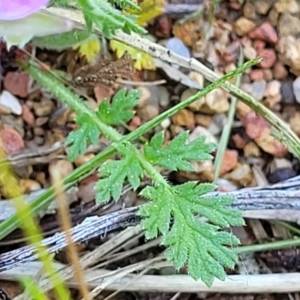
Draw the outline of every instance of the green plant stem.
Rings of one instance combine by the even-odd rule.
[[[300,238],[296,238],[298,239],[292,239],[281,241],[277,241],[268,243],[253,245],[237,247],[234,250],[235,252],[239,254],[253,252],[258,252],[272,250],[288,248],[295,247],[300,245]]]
[[[171,108],[150,121],[144,124],[140,127],[126,136],[122,138],[120,142],[133,141],[153,128],[161,123],[165,119],[170,117],[179,111],[205,95],[222,84],[226,81],[236,76],[252,66],[257,64],[258,60],[249,61],[249,62],[238,68],[233,72],[227,74],[193,96]],[[112,156],[116,151],[115,146],[110,146],[83,165],[75,170],[63,180],[63,184],[66,190],[77,183],[77,182],[93,173],[98,167],[102,163]],[[44,193],[35,199],[30,205],[30,209],[33,214],[35,214],[47,208],[53,199],[55,192],[55,186],[50,188]],[[19,220],[15,214],[13,216],[4,221],[0,225],[0,241],[19,226]],[[50,75],[32,66],[29,66],[26,71],[36,80],[40,83],[42,83],[45,77]],[[72,94],[72,100],[76,96]],[[53,90],[57,89],[55,85]]]
[[[236,110],[237,97],[232,96],[231,99],[230,107],[227,119],[227,121],[222,132],[221,138],[219,143],[215,160],[214,169],[214,182],[217,182],[222,164],[224,156],[224,153],[227,147],[229,139],[231,129],[235,114]],[[240,52],[238,66],[241,66],[244,62],[244,57],[242,49],[240,49]],[[240,74],[236,77],[236,81],[235,83],[239,88],[241,82],[242,74]]]

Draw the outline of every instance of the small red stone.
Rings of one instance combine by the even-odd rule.
[[[254,49],[258,52],[264,49],[266,45],[267,44],[263,41],[259,40],[255,40],[253,43],[253,45]]]
[[[267,22],[266,22],[262,24],[249,33],[249,37],[252,39],[256,39],[264,41],[268,43],[270,43],[274,44],[278,42],[278,36],[274,28]]]
[[[156,30],[155,32],[157,36],[162,37],[166,37],[164,38],[170,37],[172,29],[172,22],[170,18],[165,14],[162,15],[156,18]]]
[[[2,141],[3,147],[6,154],[9,155],[19,152],[24,149],[25,146],[24,141],[22,137],[17,131],[12,128],[5,128],[0,131],[0,137]]]
[[[29,77],[27,73],[23,72],[8,72],[5,77],[3,83],[4,84],[4,88],[12,94],[16,96],[20,96],[20,97],[24,98],[28,96],[28,87]]]
[[[256,81],[263,80],[264,76],[264,73],[262,69],[252,69],[250,72],[250,78],[252,81]]]
[[[241,120],[245,127],[247,135],[252,139],[255,139],[260,138],[261,135],[264,129],[265,128],[269,128],[270,126],[270,124],[262,117],[254,112],[250,112],[248,115],[241,119]]]
[[[259,65],[260,67],[265,69],[269,69],[273,67],[277,59],[275,51],[272,49],[264,49],[258,52],[258,56],[262,57],[263,59],[261,63]]]
[[[22,107],[22,118],[28,125],[33,126],[35,125],[35,119],[34,115],[30,109],[26,104],[23,104]]]
[[[220,172],[220,175],[222,175],[230,171],[237,165],[238,161],[238,152],[234,150],[226,150],[224,154],[223,160]]]
[[[238,149],[243,149],[245,146],[247,142],[246,140],[242,138],[239,134],[234,134],[232,137],[232,139],[235,145]]]

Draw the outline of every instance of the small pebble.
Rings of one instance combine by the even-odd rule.
[[[265,42],[269,43],[276,44],[278,40],[278,37],[276,32],[273,26],[272,26],[267,22],[265,22],[255,29],[249,33],[249,37],[252,39],[265,41]]]
[[[245,145],[243,149],[244,155],[246,157],[252,156],[256,157],[260,157],[261,156],[261,152],[259,148],[256,143],[255,143],[251,141]]]
[[[264,79],[264,80],[268,82],[269,81],[273,80],[273,73],[271,69],[263,69]]]
[[[253,4],[249,2],[246,2],[243,7],[243,14],[246,18],[251,20],[255,20],[257,16],[256,15],[255,8]]]
[[[253,45],[254,49],[258,52],[263,50],[265,48],[266,44],[264,41],[260,40],[254,40]]]
[[[164,120],[163,120],[160,125],[163,129],[165,129],[169,128],[171,124],[171,120],[168,118]]]
[[[212,134],[216,136],[217,135],[221,133],[224,127],[227,122],[227,118],[225,114],[221,113],[222,114],[217,114],[213,115],[213,116],[209,125],[208,129]]]
[[[88,153],[88,154],[78,156],[75,160],[74,162],[77,167],[78,167],[84,164],[90,160],[96,155],[92,153]]]
[[[24,149],[25,146],[24,141],[22,137],[17,131],[12,128],[5,128],[0,131],[0,138],[1,138],[4,150],[7,155],[11,155],[15,153],[17,153]]]
[[[34,126],[35,122],[35,118],[34,115],[30,109],[27,105],[28,104],[23,104],[22,107],[22,118],[28,125],[33,126]]]
[[[262,69],[252,69],[250,72],[250,78],[252,81],[256,81],[263,80],[264,78],[263,74],[264,76],[264,74]]]
[[[28,96],[28,87],[29,77],[27,73],[25,72],[8,72],[4,78],[3,82],[4,88],[12,94],[16,96],[20,96],[20,97],[24,98]]]
[[[259,101],[262,100],[265,93],[266,87],[267,85],[265,80],[259,80],[261,81],[256,81],[252,83],[252,89],[251,94],[255,99]]]
[[[149,100],[151,96],[150,90],[146,87],[142,87],[144,86],[138,88],[138,89],[140,92],[140,96],[139,100],[138,107],[142,107],[146,105]]]
[[[175,37],[168,39],[166,43],[166,48],[172,51],[177,54],[187,58],[190,58],[190,52],[188,48],[186,46],[182,41],[182,40],[176,37]]]
[[[273,80],[267,83],[264,95],[266,97],[274,97],[280,94],[281,82],[277,80]]]
[[[253,93],[252,92],[252,84],[250,83],[242,83],[240,88],[242,88],[240,89],[249,94]]]
[[[263,15],[267,14],[267,13],[273,4],[273,2],[269,0],[262,0],[258,1],[255,1],[254,4],[255,10],[257,14],[259,14]]]
[[[40,190],[42,188],[39,182],[36,181],[31,179],[21,179],[20,182],[20,186],[22,190],[22,192],[26,194],[35,191]]]
[[[167,91],[166,87],[162,86],[157,86],[157,90],[158,94],[159,105],[164,108],[168,106],[170,102],[170,96],[168,90]]]
[[[252,21],[244,17],[240,17],[240,18],[236,20],[234,25],[234,29],[237,35],[242,36],[243,36],[255,28],[256,24]]]
[[[231,172],[228,175],[228,179],[238,183],[239,185],[244,186],[248,186],[251,182],[253,178],[253,175],[250,166],[247,164],[241,164]]]
[[[296,75],[296,76],[300,76],[300,50],[299,52],[300,46],[300,38],[296,38],[292,36],[285,36],[280,38],[278,43],[277,44],[276,48],[279,54],[280,59],[282,63],[290,67],[290,72]]]
[[[237,190],[238,188],[237,186],[232,184],[229,180],[221,178],[219,178],[216,183],[218,187],[218,191],[225,192],[232,192]]]
[[[298,0],[277,0],[274,5],[274,6],[278,13],[281,13],[285,11],[292,13],[298,13],[300,10],[300,5]]]
[[[219,65],[220,61],[219,55],[218,55],[214,46],[213,43],[209,43],[207,47],[207,50],[208,54],[206,58],[207,62],[211,64],[213,67],[217,67]],[[224,54],[224,58],[225,60],[225,56]]]
[[[293,85],[293,92],[295,96],[297,102],[300,104],[300,77],[298,77],[294,80]]]
[[[275,27],[277,27],[279,16],[279,14],[274,7],[269,11],[267,19],[270,24]]]
[[[243,50],[245,58],[250,60],[256,58],[257,56],[257,51],[252,47],[245,47]]]
[[[54,108],[54,103],[49,99],[42,99],[41,102],[38,102],[34,103],[33,107],[35,115],[40,117],[45,116],[51,115],[50,114]]]
[[[300,136],[300,121],[299,123],[300,117],[300,113],[299,111],[295,111],[297,112],[294,112],[290,118],[289,123],[291,127],[292,130],[299,136]]]
[[[239,149],[243,149],[245,146],[247,142],[240,134],[237,133],[235,134],[231,137],[235,147]]]
[[[36,126],[42,126],[46,124],[49,120],[49,117],[39,117],[37,118],[36,119]]]
[[[52,184],[58,181],[62,180],[74,170],[74,168],[72,164],[69,161],[65,160],[55,160],[57,161],[53,161],[49,164],[48,168],[51,179]]]
[[[202,106],[199,111],[208,114],[223,113],[228,111],[229,107],[228,95],[224,90],[220,88],[217,88],[207,94],[205,98],[205,105]]]
[[[232,62],[236,60],[239,54],[240,49],[241,45],[240,41],[237,40],[229,44],[226,48],[224,52],[224,53],[223,57],[226,62]],[[211,55],[210,53],[209,55]]]
[[[21,115],[22,113],[22,107],[18,99],[19,98],[17,98],[9,92],[5,90],[1,93],[0,98],[0,105],[1,105],[8,108],[11,112],[12,113],[16,115]]]
[[[179,111],[179,112],[172,116],[172,120],[173,124],[181,126],[184,126],[189,128],[194,126],[195,122],[194,120],[194,116],[192,112],[186,109],[183,109]]]
[[[296,176],[298,174],[291,168],[279,168],[275,170],[274,171],[267,175],[267,177],[270,183],[273,184],[278,183],[278,182],[286,180]]]
[[[224,175],[224,174],[229,172],[234,169],[238,162],[238,152],[234,150],[226,150],[224,154],[222,163],[220,171],[220,175]]]
[[[277,58],[274,49],[264,49],[258,52],[258,56],[262,57],[264,59],[260,62],[259,66],[262,68],[264,68],[269,69],[273,67],[275,63]]]
[[[190,79],[194,81],[198,84],[200,89],[202,89],[204,86],[204,76],[201,74],[197,72],[192,72],[194,71],[190,72],[188,76],[189,76]]]
[[[206,136],[205,137],[205,141],[208,143],[217,143],[217,139],[212,135],[210,131],[205,128],[201,126],[197,126],[191,133],[189,136],[188,141],[189,142],[190,142],[200,137]]]
[[[156,28],[155,32],[157,37],[169,37],[171,33],[172,27],[172,22],[169,16],[165,14],[158,16],[155,23]]]
[[[291,36],[292,36],[296,37],[300,32],[300,20],[298,16],[293,16],[289,13],[285,12],[286,13],[282,13],[279,19],[278,24],[277,26],[280,37]]]
[[[205,102],[205,97],[203,97],[191,103],[188,107],[193,111],[199,111],[202,106]],[[180,101],[182,102],[195,95],[198,91],[198,90],[190,88],[189,88],[185,90],[184,91],[181,96]]]
[[[207,115],[196,113],[194,115],[195,119],[195,123],[198,125],[203,126],[203,127],[208,128],[211,122],[212,118],[212,117]]]
[[[288,76],[288,72],[286,68],[282,63],[280,60],[277,60],[274,66],[273,70],[273,74],[275,79],[282,80],[286,78]]]

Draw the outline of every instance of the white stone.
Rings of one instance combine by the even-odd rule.
[[[297,102],[300,103],[300,77],[298,77],[294,80],[293,85],[293,91]]]
[[[18,99],[19,98],[17,98],[9,92],[5,90],[1,93],[0,98],[0,105],[1,105],[8,108],[13,114],[17,115],[21,115],[22,113],[22,107]]]

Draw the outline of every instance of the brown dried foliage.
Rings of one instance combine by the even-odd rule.
[[[95,64],[91,66],[85,66],[77,70],[74,75],[74,82],[76,86],[89,87],[94,87],[99,84],[103,84],[109,86],[114,84],[118,78],[127,79],[132,79],[135,70],[134,65],[135,61],[131,59],[131,57],[126,51],[123,56],[118,60],[112,61],[102,56],[100,60]]]
[[[277,272],[281,271],[283,267],[284,268],[288,271],[299,271],[300,269],[300,249],[294,248],[294,249],[272,250],[274,251],[263,252],[259,254],[259,257],[265,261],[268,267]]]

